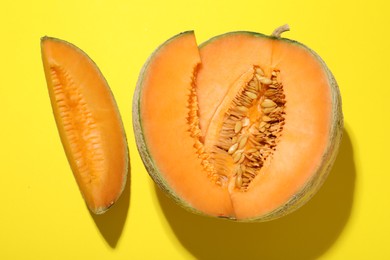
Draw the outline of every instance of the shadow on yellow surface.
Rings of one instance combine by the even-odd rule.
[[[130,200],[130,185],[131,181],[130,166],[129,171],[128,177],[125,188],[121,196],[118,200],[108,211],[101,215],[96,215],[90,212],[93,219],[100,232],[110,247],[115,248],[120,237],[122,233],[127,216],[129,208]]]
[[[318,257],[328,250],[340,235],[349,218],[353,202],[356,173],[355,164],[353,158],[353,148],[348,134],[345,130],[338,156],[328,178],[318,193],[305,205],[294,213],[280,219],[261,223],[240,223],[204,217],[187,212],[170,200],[156,187],[156,191],[163,211],[174,233],[185,248],[197,259],[312,259]]]

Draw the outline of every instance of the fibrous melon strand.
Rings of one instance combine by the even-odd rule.
[[[266,160],[271,157],[276,147],[281,135],[285,119],[284,114],[285,103],[286,103],[279,71],[275,69],[271,73],[270,77],[266,77],[262,69],[258,66],[254,66],[252,79],[241,87],[234,98],[230,106],[224,115],[224,123],[221,128],[219,133],[219,137],[212,151],[205,151],[201,136],[201,132],[199,124],[199,112],[196,90],[196,70],[195,70],[189,97],[188,105],[189,111],[188,116],[189,130],[191,135],[195,140],[194,146],[204,168],[208,174],[217,185],[225,186],[232,178],[236,189],[243,191],[247,190],[249,185],[254,178],[258,175]],[[233,170],[229,169],[228,165],[233,165]]]
[[[78,88],[68,73],[62,68],[58,66],[52,66],[50,69],[51,73],[51,77],[53,84],[53,91],[60,118],[67,138],[70,144],[71,153],[84,182],[89,183],[95,181],[98,172],[103,170],[103,162],[104,158],[101,146],[101,138],[98,131],[95,120],[92,114]]]

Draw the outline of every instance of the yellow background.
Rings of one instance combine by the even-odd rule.
[[[3,0],[0,5],[0,251],[0,259],[314,259],[390,259],[389,236],[390,231],[389,184],[390,180],[389,155],[389,105],[390,86],[385,77],[390,73],[389,2],[384,0],[362,1],[293,1],[289,0],[269,1],[168,1],[145,0],[141,1],[84,1],[80,0],[20,1]],[[274,28],[287,22],[293,30],[283,36],[297,40],[309,46],[322,56],[336,77],[342,93],[345,122],[344,136],[339,154],[329,178],[318,194],[300,210],[282,219],[258,224],[243,224],[210,219],[190,214],[174,204],[157,190],[145,170],[136,149],[132,125],[131,107],[132,96],[140,69],[151,52],[160,44],[175,34],[187,30],[195,30],[198,43],[225,32],[240,30],[256,31],[270,34]],[[64,154],[50,106],[40,55],[40,37],[45,35],[57,37],[73,43],[85,51],[97,63],[110,85],[118,103],[126,129],[131,155],[131,181],[117,205],[103,216],[92,216],[84,204]]]

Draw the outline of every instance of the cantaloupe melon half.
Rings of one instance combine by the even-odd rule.
[[[134,98],[133,109],[133,123],[138,148],[147,170],[156,183],[181,205],[192,211],[206,215],[245,221],[259,220],[264,221],[280,217],[302,206],[319,188],[325,179],[335,158],[342,134],[342,117],[340,93],[334,77],[319,56],[302,44],[280,37],[281,28],[271,36],[250,32],[234,32],[215,37],[198,47],[192,31],[177,35],[160,46],[147,61],[140,75]]]

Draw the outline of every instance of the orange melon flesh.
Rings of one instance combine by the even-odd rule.
[[[134,116],[141,126],[144,140],[137,142],[143,158],[151,158],[152,163],[145,163],[151,176],[182,205],[203,214],[241,220],[270,219],[279,217],[300,206],[311,197],[323,181],[334,158],[333,148],[337,146],[340,136],[339,129],[342,119],[333,118],[340,110],[335,87],[330,79],[330,73],[319,58],[311,51],[302,45],[291,41],[247,32],[237,32],[215,37],[198,48],[193,33],[189,32],[174,38],[162,45],[151,58],[140,77],[138,86],[139,96],[139,112],[135,111]],[[238,88],[237,84],[246,79],[253,66],[260,66],[268,77],[273,69],[279,69],[287,102],[285,106],[285,125],[275,151],[245,191],[217,185],[209,177],[194,146],[194,138],[190,136],[188,121],[190,89],[196,90],[200,131],[200,140],[208,147],[215,142],[216,135],[223,122],[223,114],[228,108]],[[284,207],[292,204],[290,210]],[[228,162],[226,167],[233,168]],[[145,141],[145,146],[138,144]]]
[[[321,65],[312,54],[300,46],[281,41],[273,41],[272,56],[272,62],[268,66],[280,69],[285,94],[288,99],[286,106],[285,124],[282,136],[272,159],[274,163],[270,164],[262,169],[260,175],[254,179],[246,193],[236,193],[232,196],[233,202],[238,217],[243,219],[265,214],[271,212],[285,203],[302,189],[314,176],[321,164],[331,132],[332,109],[331,88],[325,72]]]
[[[125,186],[128,170],[128,149],[123,126],[116,103],[107,83],[99,70],[90,58],[76,46],[61,40],[44,36],[41,41],[42,57],[51,102],[58,129],[68,160],[85,201],[92,212],[100,214],[106,211],[119,197]]]
[[[159,171],[169,187],[179,198],[184,198],[192,207],[217,216],[226,216],[233,215],[229,194],[226,189],[216,187],[208,178],[201,165],[194,146],[194,140],[189,134],[189,127],[187,123],[188,112],[187,108],[194,71],[200,61],[198,49],[193,32],[186,32],[171,40],[156,52],[153,62],[149,64],[143,77],[142,90],[139,107],[142,127],[149,154],[153,159]]]
[[[257,37],[249,33],[232,33],[209,40],[206,45],[200,48],[200,53],[202,61],[202,66],[198,73],[196,86],[199,102],[200,122],[200,126],[202,130],[202,135],[205,136],[212,117],[223,100],[232,84],[250,69],[255,64],[265,68],[271,61],[271,50],[272,46],[270,41],[262,37]]]

